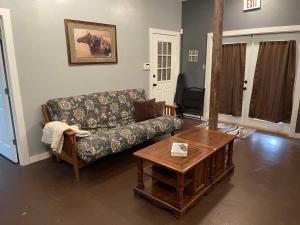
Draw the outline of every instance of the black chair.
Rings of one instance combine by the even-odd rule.
[[[180,114],[182,117],[184,113],[199,116],[201,120],[202,115],[203,117],[204,96],[205,90],[204,88],[191,87],[189,88],[185,88],[184,91],[183,104],[180,111],[181,111]]]

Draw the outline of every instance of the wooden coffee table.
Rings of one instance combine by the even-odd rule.
[[[135,194],[146,198],[161,207],[171,210],[179,218],[190,208],[195,204],[197,200],[211,188],[215,184],[234,169],[232,159],[235,136],[218,132],[194,127],[176,135],[152,145],[134,153],[134,155],[137,159],[137,165],[138,183],[134,189]],[[188,157],[175,157],[171,156],[171,147],[174,142],[183,142],[189,144]],[[144,175],[151,178],[144,181]],[[144,168],[144,162],[150,165]]]

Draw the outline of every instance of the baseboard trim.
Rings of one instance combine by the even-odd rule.
[[[50,157],[50,153],[48,152],[43,152],[45,153],[41,153],[36,155],[30,156],[30,164],[46,159]]]
[[[201,120],[199,115],[195,115],[186,113],[183,113],[183,116],[193,118],[200,120]]]

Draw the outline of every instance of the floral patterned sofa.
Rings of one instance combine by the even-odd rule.
[[[74,132],[70,131],[65,132],[65,141],[62,154],[55,156],[72,164],[74,169],[76,179],[79,180],[79,169],[84,166],[92,162],[105,156],[125,150],[155,137],[171,133],[182,128],[183,121],[175,117],[175,107],[166,105],[164,116],[136,123],[134,120],[134,111],[133,102],[147,100],[145,90],[141,89],[133,89],[131,90],[104,92],[63,98],[51,99],[42,108],[45,120],[41,123],[45,124],[50,121],[63,121],[71,125],[77,124],[81,129],[88,130],[93,134],[89,137],[79,138],[75,136]]]

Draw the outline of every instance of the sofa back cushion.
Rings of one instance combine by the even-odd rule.
[[[134,121],[134,112],[133,101],[142,101],[146,100],[146,94],[144,89],[132,89],[130,90],[117,91],[94,93],[92,94],[69,97],[52,99],[47,102],[47,108],[48,106],[51,121],[63,121],[71,125],[77,124],[81,129],[106,128],[114,127],[120,125],[122,126]]]

